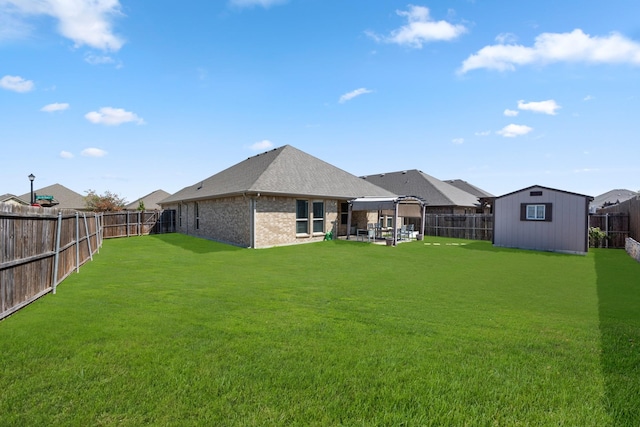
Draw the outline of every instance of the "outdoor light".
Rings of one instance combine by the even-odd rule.
[[[33,183],[35,176],[32,174],[31,173],[28,177],[30,181],[31,185],[31,193],[30,204],[33,205],[35,201],[34,200]]]

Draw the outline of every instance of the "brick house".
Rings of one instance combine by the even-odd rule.
[[[176,211],[176,231],[182,233],[249,248],[261,248],[321,241],[329,230],[339,235],[345,235],[349,200],[359,197],[392,197],[394,194],[289,145],[285,145],[247,159],[200,182],[185,188],[159,202],[163,209],[172,209]],[[377,221],[368,217],[372,213],[360,212],[351,221],[365,228],[367,223]]]

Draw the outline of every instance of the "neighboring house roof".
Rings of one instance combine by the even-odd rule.
[[[471,184],[466,181],[459,179],[453,179],[451,180],[445,180],[445,182],[468,193],[472,194],[479,198],[491,198],[496,196]]]
[[[400,195],[415,196],[419,197],[425,200],[427,206],[447,206],[474,207],[479,206],[478,197],[440,180],[421,171],[415,170],[410,170],[370,175],[362,177],[366,181],[379,186]]]
[[[372,184],[289,145],[286,145],[247,159],[202,181],[181,190],[160,202],[162,204],[180,201],[209,199],[236,195],[249,194],[304,196],[349,199],[366,196],[388,197],[396,194]]]
[[[55,202],[58,203],[53,207],[63,209],[86,210],[85,197],[80,194],[75,192],[60,184],[54,184],[49,186],[38,189],[34,189],[34,193],[38,195],[43,195],[53,196]],[[20,198],[28,204],[30,200],[31,194],[27,193],[20,196]]]
[[[591,196],[573,192],[542,186],[538,185],[534,185],[525,188],[508,193],[495,198],[498,199],[518,193],[527,191],[535,188],[553,191],[577,196],[584,197],[591,201],[594,198]]]
[[[152,192],[138,199],[133,202],[126,205],[125,208],[127,210],[137,210],[142,200],[145,210],[158,210],[162,208],[157,203],[170,196],[170,193],[160,189]]]
[[[639,195],[639,193],[624,189],[614,189],[597,196],[596,196],[589,206],[593,209],[597,209],[608,206],[617,204],[632,198],[635,196]]]
[[[0,203],[5,203],[19,205],[28,205],[29,203],[12,194],[3,194],[5,195],[0,195]]]

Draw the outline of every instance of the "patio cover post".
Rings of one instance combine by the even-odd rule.
[[[398,200],[394,201],[394,216],[393,223],[394,227],[393,232],[393,245],[395,246],[397,245],[397,241],[398,221]]]
[[[420,232],[424,239],[425,234],[425,230],[426,212],[426,204],[423,204],[422,207],[422,212],[421,223]]]
[[[348,204],[348,208],[347,227],[347,235],[346,239],[349,240],[350,240],[350,234],[352,215],[352,203],[351,200]]]

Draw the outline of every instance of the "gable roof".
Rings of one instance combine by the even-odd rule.
[[[81,195],[60,184],[55,184],[38,189],[34,189],[34,193],[37,195],[46,195],[53,196],[55,201],[59,203],[55,207],[61,209],[86,210],[86,204],[84,196]],[[27,193],[19,197],[29,204],[31,193]]]
[[[592,202],[591,201],[591,206],[595,208],[600,208],[606,206],[618,204],[640,194],[630,190],[622,189],[614,189],[597,196],[596,196]]]
[[[587,195],[566,191],[538,185],[534,185],[525,188],[508,193],[495,198],[498,199],[518,193],[524,192],[535,188],[553,191],[587,198],[589,200],[593,200],[593,197]]]
[[[440,180],[421,171],[415,170],[402,171],[363,176],[365,180],[400,195],[415,196],[419,197],[425,201],[427,206],[448,206],[475,207],[479,204],[478,197]]]
[[[458,188],[479,198],[491,198],[496,196],[471,184],[466,181],[459,179],[453,179],[451,180],[445,180],[444,182],[454,186],[454,187]]]
[[[159,203],[163,204],[180,201],[209,199],[246,194],[301,196],[347,199],[368,196],[389,197],[395,194],[361,179],[349,173],[289,145],[286,145],[249,158],[202,181],[184,188]]]
[[[170,193],[160,189],[152,192],[130,203],[125,206],[125,210],[137,210],[141,201],[142,201],[146,210],[158,210],[162,208],[157,203],[170,196]]]
[[[6,193],[8,194],[0,195],[0,203],[6,203],[20,205],[28,205],[29,203],[12,194]]]

